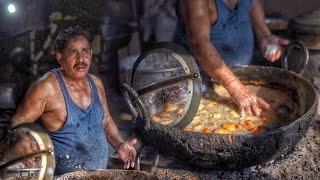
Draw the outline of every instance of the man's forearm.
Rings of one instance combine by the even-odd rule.
[[[113,120],[113,119],[109,118],[105,123],[105,131],[106,137],[108,141],[115,149],[115,150],[119,150],[118,149],[121,143],[125,142],[124,141],[120,134],[116,125]]]
[[[264,37],[269,36],[272,34],[270,30],[268,28],[265,23],[265,17],[263,8],[261,3],[260,0],[253,0],[252,8],[251,9],[250,13],[252,24],[258,40],[259,41],[264,38]]]
[[[206,40],[201,40],[199,44],[193,44],[192,47],[194,53],[204,69],[208,75],[216,80],[224,86],[230,91],[228,92],[233,91],[229,88],[228,88],[231,83],[241,83],[240,81],[234,74],[226,65],[210,41]]]

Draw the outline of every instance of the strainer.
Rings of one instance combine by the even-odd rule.
[[[142,53],[142,54],[133,65],[130,85],[124,84],[125,89],[124,94],[126,100],[131,110],[135,117],[151,118],[150,119],[165,125],[182,128],[189,124],[192,120],[197,111],[201,97],[201,80],[198,67],[192,55],[187,51],[181,47],[173,43],[166,42],[157,44]]]
[[[39,125],[33,124],[22,124],[15,128],[10,131],[0,142],[0,177],[7,179],[52,179],[54,171],[55,165],[55,161],[52,142],[46,131],[42,129]]]

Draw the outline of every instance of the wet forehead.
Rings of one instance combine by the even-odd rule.
[[[71,49],[86,48],[90,48],[90,45],[87,39],[83,36],[75,36],[77,37],[72,37],[67,43],[65,50]]]

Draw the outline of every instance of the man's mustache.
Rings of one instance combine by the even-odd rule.
[[[78,62],[80,63],[76,63],[74,66],[74,68],[77,68],[86,67],[89,65],[87,63],[83,62]]]

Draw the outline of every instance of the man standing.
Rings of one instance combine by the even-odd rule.
[[[229,92],[234,102],[237,104],[242,115],[246,113],[250,115],[258,115],[262,108],[267,108],[268,105],[265,101],[251,93],[231,71],[227,66],[246,65],[250,64],[253,52],[254,40],[253,31],[254,31],[260,46],[261,50],[265,52],[265,57],[273,62],[281,56],[281,48],[266,48],[269,47],[281,47],[278,45],[285,45],[289,42],[279,38],[271,34],[264,21],[264,13],[259,0],[179,0],[177,9],[180,20],[175,38],[175,42],[188,48],[193,52],[206,74],[220,82]]]
[[[62,68],[52,70],[44,75],[31,86],[26,94],[24,99],[18,108],[16,113],[11,120],[11,126],[14,127],[23,123],[32,123],[39,119],[42,126],[47,129],[53,143],[56,160],[56,165],[55,176],[80,169],[103,169],[107,167],[108,153],[108,142],[114,147],[123,161],[125,168],[133,167],[136,154],[136,150],[133,146],[137,140],[125,141],[122,139],[114,122],[109,112],[104,88],[103,84],[99,78],[93,75],[88,73],[92,59],[91,41],[88,33],[80,28],[77,27],[73,28],[69,28],[59,34],[56,43],[56,58]]]

